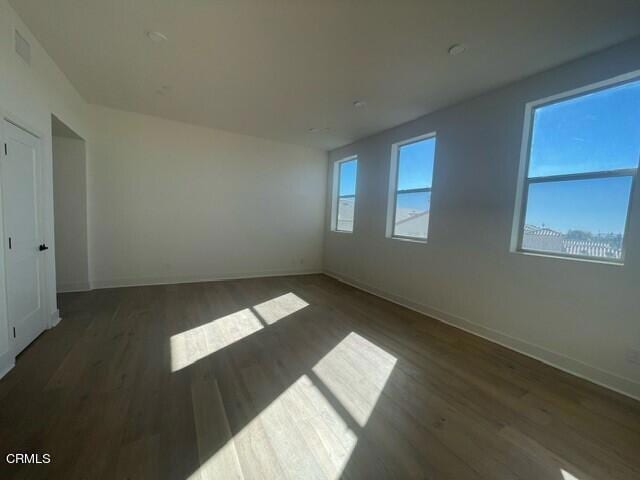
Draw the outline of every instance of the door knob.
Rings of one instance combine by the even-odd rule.
[[[45,244],[41,244],[40,246],[39,244],[39,251],[43,251],[48,250],[49,247]]]

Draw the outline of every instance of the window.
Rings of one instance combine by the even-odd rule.
[[[357,175],[357,157],[350,157],[335,163],[334,170],[334,189],[335,189],[332,226],[335,231],[344,232],[353,232]]]
[[[528,137],[525,142],[527,156],[520,197],[521,207],[517,224],[519,229],[517,248],[522,251],[539,252],[558,256],[587,258],[622,263],[624,258],[624,240],[632,190],[637,172],[640,155],[640,81],[613,82],[546,100],[527,105]]]
[[[417,240],[427,240],[431,199],[431,193],[436,141],[435,134],[430,134],[393,145],[390,180],[390,189],[387,228],[387,236],[398,238]]]

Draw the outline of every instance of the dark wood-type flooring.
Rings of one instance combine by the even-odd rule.
[[[99,479],[365,479],[408,478],[434,479],[623,480],[640,479],[640,403],[562,372],[534,360],[323,276],[314,275],[189,284],[110,289],[59,296],[63,322],[43,335],[18,357],[16,367],[0,381],[0,479]],[[47,465],[9,466],[3,459],[8,452],[50,453],[52,461]]]

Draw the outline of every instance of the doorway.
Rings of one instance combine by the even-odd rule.
[[[58,293],[89,290],[87,236],[86,141],[58,118],[52,114],[52,144],[55,242],[56,246],[55,258],[56,262],[56,284]]]

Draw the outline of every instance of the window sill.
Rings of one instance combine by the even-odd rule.
[[[589,258],[574,256],[558,255],[551,253],[540,252],[524,250],[511,250],[511,253],[518,254],[526,256],[547,258],[557,260],[571,261],[612,266],[619,267],[623,267],[624,263],[622,262],[605,260],[603,259]]]
[[[345,234],[349,235],[353,234],[353,231],[348,231],[332,229],[331,228],[330,232],[338,234]]]
[[[411,243],[422,244],[427,244],[428,240],[429,239],[424,239],[412,238],[393,236],[389,236],[391,237],[387,237],[388,239]]]

